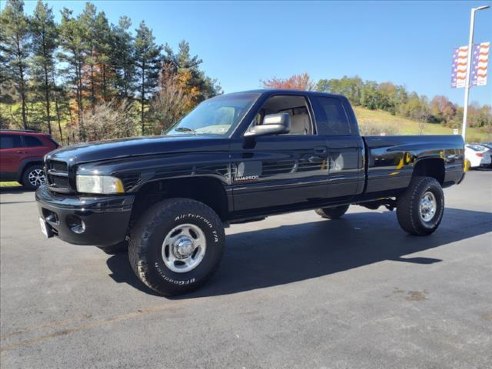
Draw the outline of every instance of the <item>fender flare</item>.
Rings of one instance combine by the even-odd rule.
[[[23,160],[22,160],[18,168],[16,177],[17,181],[21,181],[23,175],[26,168],[33,164],[39,164],[43,165],[43,159],[41,158],[28,158]]]

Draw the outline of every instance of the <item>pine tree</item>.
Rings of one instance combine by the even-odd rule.
[[[84,107],[83,100],[84,86],[82,78],[82,71],[85,61],[87,53],[87,48],[85,30],[80,19],[74,18],[71,10],[64,8],[62,12],[62,19],[60,27],[60,44],[63,50],[59,55],[60,60],[68,65],[63,71],[67,80],[74,88],[76,97],[78,130],[80,139],[85,140],[86,136],[83,123],[83,117]]]
[[[96,36],[96,20],[97,12],[96,7],[93,3],[87,2],[83,11],[80,15],[77,20],[80,26],[81,36],[83,39],[84,46],[86,46],[86,56],[84,62],[85,62],[82,66],[82,79],[88,80],[89,90],[89,99],[92,111],[94,114],[96,105],[96,72],[97,58],[96,45],[97,41]]]
[[[43,96],[44,100],[46,116],[45,117],[49,134],[52,134],[50,105],[52,100],[53,82],[53,77],[55,74],[55,62],[54,55],[57,45],[58,30],[54,20],[54,16],[51,8],[50,8],[40,0],[38,0],[31,22],[31,26],[33,45],[32,68],[32,80],[37,92]]]
[[[24,13],[24,2],[21,0],[8,0],[3,10],[0,14],[0,37],[1,43],[0,52],[1,54],[0,59],[5,66],[2,72],[5,76],[1,77],[11,81],[14,85],[20,99],[22,122],[24,129],[28,129],[27,108],[27,101],[28,61],[31,45],[30,41],[29,22]]]
[[[111,51],[111,63],[115,76],[114,81],[114,85],[120,98],[125,99],[133,97],[135,90],[135,76],[136,72],[134,39],[129,31],[131,24],[131,20],[127,17],[121,17],[117,26],[112,26]]]
[[[112,45],[111,44],[114,37],[112,33],[112,29],[104,12],[99,12],[96,17],[94,35],[96,41],[95,43],[96,63],[97,61],[96,80],[99,85],[99,90],[98,92],[103,101],[108,102],[111,98],[112,94],[111,87],[111,80],[115,78],[110,66],[111,60]]]
[[[145,132],[145,105],[149,98],[156,90],[158,85],[159,73],[162,62],[162,55],[161,57],[162,46],[156,44],[151,30],[142,21],[136,31],[135,46],[135,61],[137,68],[137,73],[139,88],[139,92],[141,123],[141,130],[143,135]]]

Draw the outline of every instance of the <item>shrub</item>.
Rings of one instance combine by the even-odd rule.
[[[95,141],[122,138],[130,137],[136,135],[138,125],[134,109],[131,103],[125,100],[121,102],[113,100],[113,101],[103,103],[95,107],[94,111],[90,110],[86,111],[83,116],[83,126],[86,137],[86,141]],[[79,130],[74,127],[69,128],[70,137],[75,141],[81,141],[79,134]]]

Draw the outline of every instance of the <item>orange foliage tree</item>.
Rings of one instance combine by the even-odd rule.
[[[304,73],[300,74],[296,74],[288,78],[284,79],[275,77],[262,82],[264,88],[285,89],[308,90],[314,90],[316,86],[315,82],[313,81],[308,73]]]

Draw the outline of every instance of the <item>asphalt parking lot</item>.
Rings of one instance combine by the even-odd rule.
[[[354,206],[343,219],[336,221],[321,220],[313,211],[272,217],[262,222],[233,226],[227,230],[227,249],[219,271],[207,286],[193,294],[177,299],[168,299],[154,295],[132,275],[126,255],[109,256],[97,248],[72,246],[56,239],[44,240],[40,232],[34,194],[17,189],[0,189],[1,274],[1,368],[337,368],[461,368],[490,368],[492,363],[492,171],[473,171],[468,174],[463,184],[446,190],[446,209],[442,225],[434,235],[424,238],[408,236],[398,226],[395,214],[385,210],[373,211]]]

